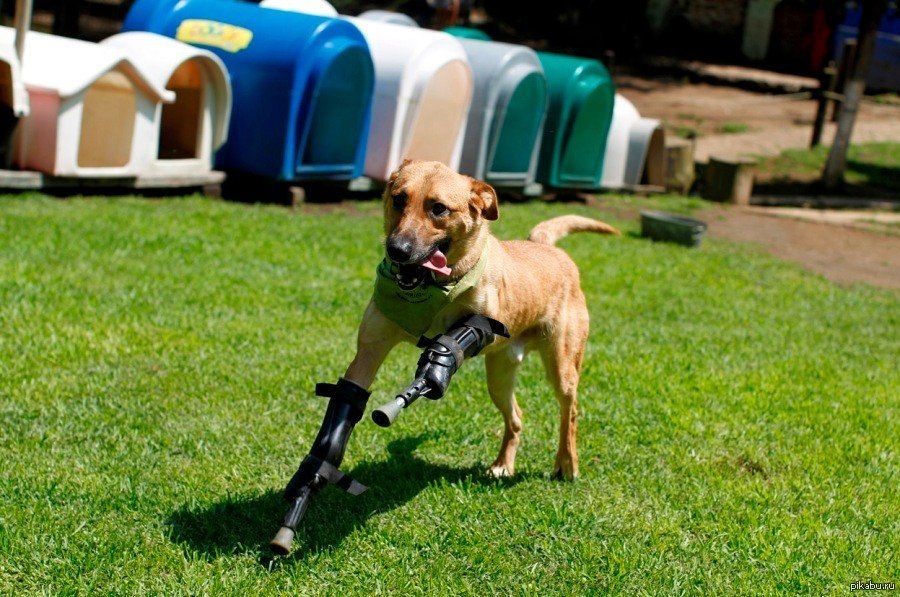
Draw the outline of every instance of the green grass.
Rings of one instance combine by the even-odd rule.
[[[693,126],[674,124],[670,124],[666,126],[671,132],[673,134],[678,137],[688,139],[698,138],[704,135],[700,130]]]
[[[884,93],[872,96],[866,96],[864,99],[876,104],[887,105],[900,105],[900,94],[891,92],[892,93]]]
[[[866,228],[873,231],[894,236],[900,236],[900,221],[884,221],[874,218],[863,218],[856,221]]]
[[[747,132],[750,130],[750,126],[745,123],[737,121],[727,121],[718,126],[718,132],[722,134],[737,134]]]
[[[628,233],[620,238],[577,235],[560,242],[580,266],[593,321],[580,392],[581,479],[573,484],[548,480],[556,444],[557,410],[537,358],[525,361],[518,392],[525,423],[516,479],[494,483],[481,474],[499,446],[501,420],[485,393],[481,362],[464,366],[443,401],[418,403],[387,431],[364,419],[351,440],[344,468],[372,489],[357,499],[330,488],[319,495],[302,526],[295,555],[272,560],[264,547],[284,513],[279,494],[317,431],[325,403],[311,394],[316,381],[336,381],[352,356],[356,329],[380,255],[380,208],[375,202],[323,215],[189,198],[178,200],[97,199],[60,201],[37,197],[3,197],[0,208],[0,594],[487,594],[697,594],[846,593],[851,581],[900,581],[898,502],[900,297],[865,286],[841,287],[751,249],[712,240],[696,251],[639,239],[635,222],[615,221]],[[588,207],[570,205],[504,205],[494,231],[502,238],[520,238],[540,219],[567,212],[597,214]],[[418,351],[406,346],[392,354],[373,388],[375,404],[408,383]]]
[[[848,186],[880,190],[894,194],[900,192],[900,143],[881,142],[875,143],[852,144],[848,151],[845,179]],[[760,180],[768,183],[817,181],[821,175],[831,147],[820,145],[813,149],[798,149],[786,150],[776,157],[761,158],[756,168]]]

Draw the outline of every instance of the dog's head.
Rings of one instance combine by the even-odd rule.
[[[419,265],[439,272],[442,259],[445,265],[456,263],[472,249],[474,242],[486,227],[486,220],[496,220],[499,214],[496,191],[488,184],[457,173],[441,163],[415,160],[406,160],[391,176],[384,192],[386,251],[389,258],[402,265]]]

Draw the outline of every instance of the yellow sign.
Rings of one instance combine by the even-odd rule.
[[[253,37],[253,32],[247,29],[229,24],[206,20],[188,19],[181,22],[176,33],[176,39],[183,42],[206,45],[220,48],[228,52],[235,53],[248,47]]]

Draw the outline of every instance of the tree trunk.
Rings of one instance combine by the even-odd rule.
[[[843,183],[847,160],[847,152],[860,101],[864,93],[869,66],[874,50],[878,29],[887,4],[887,0],[863,0],[863,10],[858,35],[858,43],[855,62],[845,85],[835,136],[822,176],[822,184],[827,189],[835,189]]]

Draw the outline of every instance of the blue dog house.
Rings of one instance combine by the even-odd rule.
[[[125,21],[124,30],[152,31],[214,52],[225,64],[230,74],[233,92],[233,106],[228,140],[217,153],[215,167],[290,181],[321,179],[346,180],[362,174],[374,83],[374,68],[366,42],[354,24],[339,19],[273,10],[237,0],[136,0]]]

